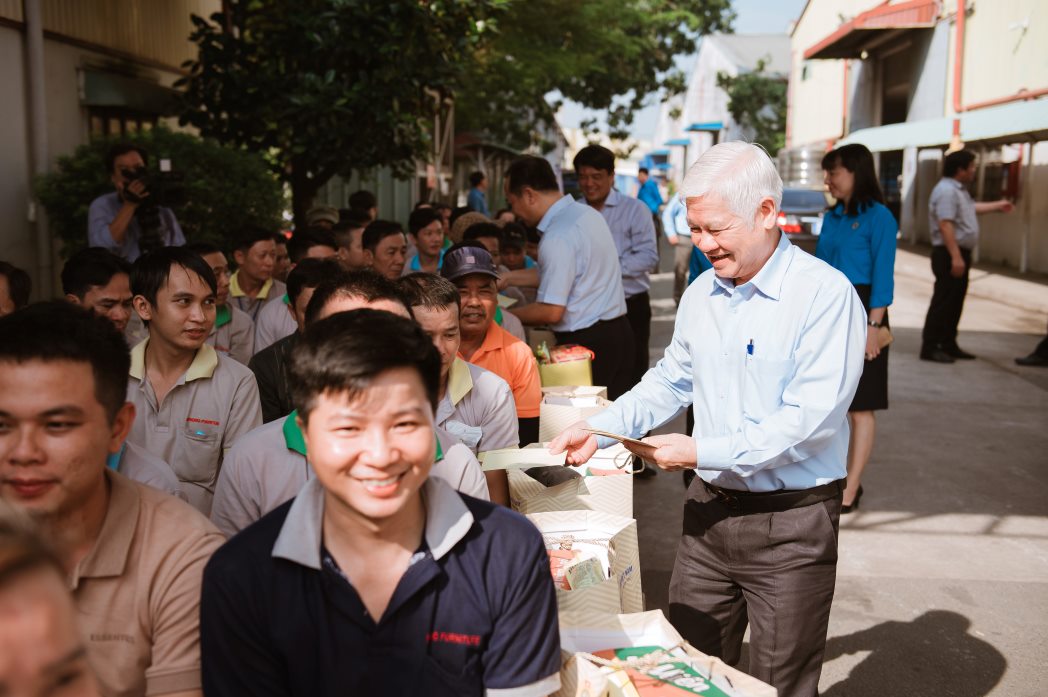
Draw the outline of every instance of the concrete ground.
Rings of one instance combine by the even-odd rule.
[[[890,409],[878,414],[878,438],[863,482],[865,492],[858,512],[842,517],[837,589],[831,615],[827,651],[820,688],[824,697],[1048,695],[1048,667],[1044,659],[1048,638],[1048,368],[1019,368],[1012,359],[1030,353],[1044,333],[1048,316],[1048,286],[984,269],[974,271],[961,325],[960,346],[977,355],[979,360],[942,365],[919,361],[920,331],[932,286],[928,261],[919,249],[900,249],[896,267],[896,294],[890,315],[896,338],[890,357]],[[679,474],[660,473],[655,479],[635,480],[635,509],[639,524],[643,583],[648,607],[667,610],[667,588],[681,526],[684,488]],[[675,312],[672,296],[671,250],[664,248],[662,270],[653,281],[652,363],[656,362],[672,334]],[[681,415],[659,430],[684,432],[684,419]]]

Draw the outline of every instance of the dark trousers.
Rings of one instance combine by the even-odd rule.
[[[649,292],[644,292],[626,299],[627,311],[627,317],[634,336],[634,360],[630,376],[631,386],[636,385],[647,371],[649,367],[649,345],[652,313]]]
[[[631,326],[625,314],[612,320],[601,321],[586,328],[570,332],[555,332],[558,344],[578,344],[586,347],[593,351],[595,355],[592,365],[593,384],[607,387],[609,398],[613,400],[631,388],[630,378],[634,363],[634,341]]]
[[[963,309],[963,305],[967,289],[971,264],[971,251],[963,248],[960,250],[965,263],[965,271],[961,278],[951,276],[951,261],[949,252],[945,246],[934,246],[931,255],[931,266],[935,278],[933,294],[927,314],[922,335],[922,351],[930,351],[938,347],[949,349],[957,348],[957,329]]]
[[[780,697],[816,697],[836,576],[838,526],[842,489],[826,501],[779,512],[741,514],[720,501],[697,478],[690,486],[684,517],[684,528],[670,582],[670,621],[694,647],[733,665],[739,661],[745,628],[750,624],[749,667],[743,670],[776,688]]]

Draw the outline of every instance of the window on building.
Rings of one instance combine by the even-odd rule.
[[[158,118],[156,114],[149,114],[120,107],[88,107],[88,115],[90,132],[91,136],[128,136],[138,132],[152,129],[156,124]]]

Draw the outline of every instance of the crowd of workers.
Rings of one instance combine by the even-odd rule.
[[[564,196],[548,161],[527,155],[513,162],[504,176],[508,209],[489,216],[484,175],[471,177],[468,209],[420,203],[403,225],[379,217],[374,195],[358,191],[343,210],[319,206],[290,238],[265,228],[241,227],[225,246],[184,239],[173,212],[161,215],[160,245],[145,245],[134,208],[146,193],[122,173],[146,164],[146,153],[132,145],[116,147],[106,163],[116,191],[91,204],[88,247],[67,259],[61,276],[65,299],[28,304],[27,284],[6,266],[0,275],[10,307],[0,324],[0,694],[152,695],[431,694],[547,695],[558,690],[560,663],[556,600],[543,541],[534,526],[510,510],[507,474],[480,468],[482,454],[538,441],[539,370],[526,338],[531,327],[549,327],[559,342],[591,349],[593,379],[615,402],[608,410],[561,433],[548,447],[571,464],[583,464],[602,444],[589,427],[639,438],[690,406],[695,426],[688,433],[648,437],[659,469],[694,471],[670,594],[672,623],[696,648],[734,664],[750,625],[750,672],[787,696],[816,694],[835,579],[838,516],[859,506],[861,476],[874,441],[874,411],[887,407],[888,320],[897,225],[885,207],[869,152],[857,145],[829,152],[822,164],[834,199],[815,258],[792,245],[776,224],[783,183],[764,151],[736,141],[711,148],[692,166],[664,216],[657,188],[634,199],[614,189],[614,154],[599,145],[582,149],[575,159],[582,199]],[[659,234],[676,246],[678,319],[663,358],[649,370],[650,277],[657,264]],[[965,358],[955,343],[956,263],[937,282],[922,359]],[[949,256],[964,257],[967,204],[955,186],[933,208]],[[573,476],[566,467],[528,471],[546,484]],[[947,179],[972,164],[964,154],[947,160]]]

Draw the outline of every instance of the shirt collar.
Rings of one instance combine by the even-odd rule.
[[[231,307],[227,304],[219,306],[216,310],[216,319],[214,325],[215,329],[231,322],[232,314]]]
[[[141,504],[140,495],[134,483],[107,468],[104,472],[109,490],[109,501],[101,530],[90,552],[83,558],[74,571],[72,582],[74,588],[78,586],[81,578],[98,578],[120,576],[125,572],[129,553],[136,532]]]
[[[230,278],[230,295],[233,297],[243,297],[247,295],[240,286],[238,278],[239,270],[232,274]],[[269,292],[273,286],[273,279],[271,278],[266,280],[257,294],[256,298],[264,300],[267,299]]]
[[[447,393],[452,405],[457,405],[473,388],[473,383],[472,376],[467,363],[460,358],[456,357],[450,367],[447,388]]]
[[[794,253],[794,247],[785,234],[780,232],[777,245],[772,255],[758,272],[746,285],[750,285],[765,296],[775,300],[779,299],[783,282]],[[731,279],[725,279],[715,275],[714,291],[720,289],[730,296],[738,289]]]
[[[493,321],[489,326],[483,342],[478,348],[472,357],[475,359],[485,354],[501,349],[505,343],[505,334],[509,333],[498,324]]]
[[[300,427],[297,422],[297,409],[294,410],[285,418],[282,430],[287,449],[298,453],[304,456],[307,456],[305,440]]]
[[[185,383],[202,378],[211,378],[218,365],[218,355],[214,348],[207,344],[203,344],[198,350],[185,375]],[[131,357],[130,376],[142,382],[145,378],[145,351],[149,340],[148,336],[131,350]]]
[[[272,550],[272,556],[285,559],[317,571],[321,570],[321,553],[325,489],[315,477],[306,483],[293,501]],[[450,552],[466,535],[473,525],[475,519],[457,492],[441,479],[430,477],[423,485],[421,490],[426,512],[424,537],[433,557],[437,561]]]
[[[566,207],[575,202],[573,198],[569,195],[565,195],[551,206],[546,212],[537,226],[537,229],[545,233],[555,216]]]

